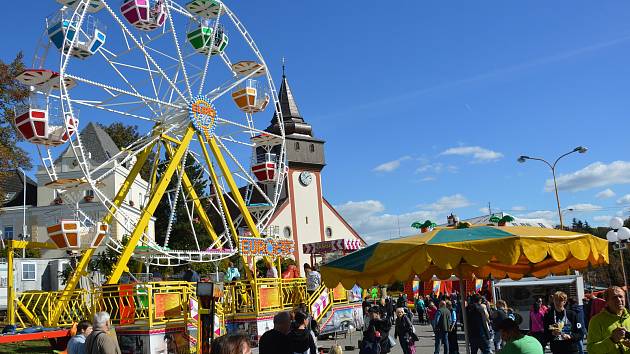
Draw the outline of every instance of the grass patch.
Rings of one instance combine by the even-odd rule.
[[[44,353],[48,354],[53,353],[49,340],[42,340],[40,341],[29,341],[13,343],[0,344],[0,353],[6,354],[29,353],[37,354]]]

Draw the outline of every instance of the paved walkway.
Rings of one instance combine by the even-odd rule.
[[[362,337],[361,332],[355,332],[350,335],[349,333],[344,339],[344,335],[340,335],[336,340],[332,339],[328,340],[318,340],[318,346],[326,352],[336,343],[344,348],[344,353],[353,353],[358,354],[358,342]],[[416,325],[416,332],[420,340],[416,344],[416,354],[433,354],[434,350],[434,341],[432,334],[431,327],[428,325]],[[402,350],[399,344],[392,348],[391,354],[403,354]],[[465,353],[463,339],[460,343],[460,353]],[[355,350],[350,350],[345,346],[354,346]],[[253,348],[253,353],[258,353],[257,348]],[[393,336],[393,327],[391,333]]]
[[[318,346],[323,349],[326,353],[335,343],[341,346],[345,353],[359,354],[358,342],[362,337],[361,332],[354,332],[352,335],[348,334],[345,338],[341,334],[337,339],[323,340],[318,340]],[[416,344],[416,354],[434,354],[434,339],[432,335],[432,331],[430,325],[415,325],[417,334],[420,340]],[[466,353],[463,337],[463,331],[460,330],[459,335],[459,353],[464,354]],[[399,343],[392,349],[391,354],[401,354],[403,353]],[[253,353],[258,354],[257,348],[253,348]],[[345,346],[354,346],[355,350],[353,350]],[[548,349],[544,352],[550,353]],[[440,352],[443,353],[443,346]],[[393,327],[391,333],[393,336]]]

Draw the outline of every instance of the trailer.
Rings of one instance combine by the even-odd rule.
[[[529,311],[535,300],[540,297],[543,298],[543,302],[552,306],[550,298],[553,293],[557,291],[562,291],[566,293],[568,297],[576,300],[579,306],[583,306],[584,290],[584,285],[582,276],[578,274],[577,275],[555,276],[551,276],[541,279],[532,277],[524,278],[518,281],[507,279],[496,281],[493,285],[493,293],[496,300],[505,300],[509,307],[519,312],[523,319],[519,327],[523,330],[529,330]]]

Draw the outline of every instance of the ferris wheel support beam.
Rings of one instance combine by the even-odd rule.
[[[195,131],[191,124],[189,125],[181,141],[181,143],[172,157],[164,173],[157,184],[155,189],[152,194],[146,207],[142,210],[141,215],[131,235],[127,244],[115,265],[111,274],[106,284],[117,284],[124,271],[128,269],[127,264],[134,252],[136,245],[139,241],[143,233],[165,192],[174,174],[187,151]],[[138,164],[137,162],[134,169]]]
[[[182,173],[182,183],[184,187],[184,191],[188,194],[189,198],[193,200],[194,210],[198,213],[200,221],[211,238],[215,242],[219,239],[205,210],[195,190],[192,182],[183,168],[179,167],[178,166],[178,170]],[[173,149],[168,143],[164,143],[169,158],[173,159],[175,154],[173,153]],[[186,201],[184,198],[184,204]]]
[[[90,248],[85,251],[61,294],[57,304],[50,316],[48,326],[55,326],[60,316],[81,278],[84,274],[90,261],[96,250],[95,248]],[[108,213],[104,217],[101,221],[105,224],[109,224],[117,210],[121,206],[136,178],[139,174],[145,162],[151,153],[155,143],[146,146],[140,155],[139,154],[136,162],[126,178],[114,199]]]
[[[228,206],[226,202],[220,185],[219,180],[215,171],[207,149],[205,145],[203,137],[198,133],[198,138],[207,166],[208,166],[212,182],[215,187],[215,192],[216,192],[225,214],[230,231],[234,237],[237,237],[237,233],[234,225],[235,225],[233,220],[230,214]]]

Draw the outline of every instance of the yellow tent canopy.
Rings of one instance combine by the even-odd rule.
[[[541,278],[553,273],[563,273],[570,269],[583,269],[590,265],[596,266],[608,263],[608,242],[589,234],[578,233],[546,228],[528,227],[511,227],[476,226],[462,229],[442,228],[418,235],[380,242],[329,263],[321,267],[323,282],[330,287],[334,287],[341,283],[347,290],[356,284],[364,288],[377,284],[390,284],[396,281],[405,281],[416,275],[425,280],[431,279],[435,275],[442,279],[455,275],[462,279],[482,278],[491,277],[498,279],[509,277],[516,280],[529,275]]]

